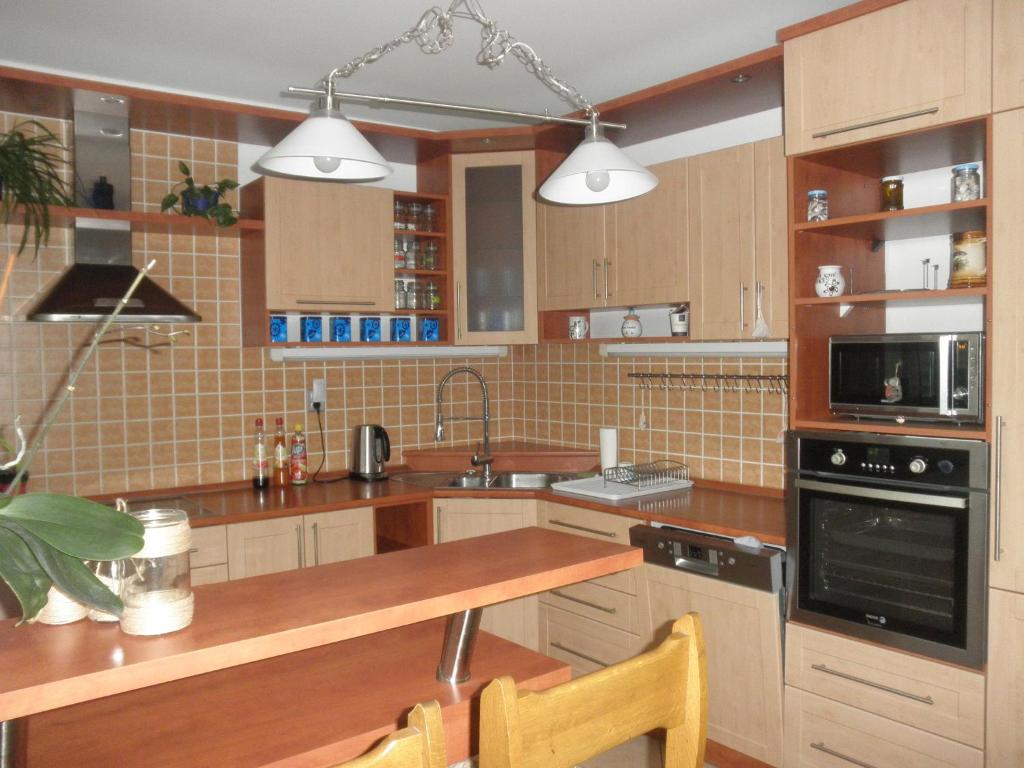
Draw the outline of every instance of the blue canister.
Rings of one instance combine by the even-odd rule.
[[[287,319],[286,315],[271,315],[269,326],[271,343],[284,343],[288,341],[287,326]]]
[[[318,316],[303,316],[300,318],[301,338],[302,342],[321,342],[323,339],[322,329],[323,323],[322,318]]]
[[[395,317],[390,320],[390,325],[391,341],[396,342],[410,342],[412,339],[412,326],[411,319],[406,317]]]
[[[351,331],[351,318],[346,316],[332,316],[330,319],[330,340],[333,342],[349,342],[352,340]]]
[[[420,325],[419,332],[419,340],[427,342],[436,342],[440,340],[440,322],[438,318],[430,317],[422,317],[419,321]]]
[[[379,317],[364,317],[360,319],[360,340],[364,342],[377,342],[381,341],[381,322]]]

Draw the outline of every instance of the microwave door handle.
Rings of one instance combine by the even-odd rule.
[[[797,488],[807,490],[839,494],[850,497],[899,502],[954,509],[967,509],[967,499],[963,498],[876,488],[855,486],[804,479],[797,479],[795,483]]]
[[[952,349],[956,341],[956,335],[940,335],[939,340],[939,374],[938,378],[939,390],[939,414],[946,416],[954,416],[956,412],[952,398],[953,389],[952,380],[954,376],[952,358]]]

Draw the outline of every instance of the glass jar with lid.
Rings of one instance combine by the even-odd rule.
[[[405,282],[401,279],[395,279],[394,296],[394,305],[395,309],[403,309],[407,308],[407,304]]]
[[[437,269],[437,260],[438,246],[435,241],[431,240],[422,244],[420,251],[420,268],[428,270],[433,270]]]
[[[985,231],[977,230],[963,232],[954,234],[952,240],[951,256],[949,278],[949,288],[963,288],[985,286],[987,281],[987,239]]]
[[[405,258],[405,269],[416,269],[418,264],[418,243],[414,239],[406,243]]]
[[[981,182],[978,163],[966,163],[952,167],[951,190],[951,202],[959,202],[975,200],[981,198]]]
[[[829,219],[829,207],[827,191],[824,189],[814,189],[808,191],[807,195],[808,199],[807,206],[807,222],[825,221]]]
[[[420,224],[422,215],[422,204],[415,202],[410,202],[407,207],[407,219],[406,228],[409,230],[417,230]]]
[[[410,309],[419,309],[423,308],[421,301],[421,295],[417,281],[413,280],[407,283],[406,290],[406,304],[405,308]]]
[[[886,176],[881,179],[881,211],[894,211],[903,210],[903,192],[904,188],[903,183],[903,177],[898,175]]]
[[[406,220],[407,212],[405,203],[399,200],[394,200],[394,212],[393,217],[395,229],[403,230],[406,229]]]
[[[435,209],[431,203],[425,203],[422,208],[421,221],[419,229],[423,231],[432,232],[436,231]]]
[[[395,269],[405,269],[406,260],[405,243],[397,237],[394,242],[394,265]]]
[[[424,309],[438,310],[441,309],[441,296],[437,284],[432,280],[427,283],[425,291],[426,300]]]

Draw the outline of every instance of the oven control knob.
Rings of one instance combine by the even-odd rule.
[[[921,457],[914,457],[909,464],[909,469],[912,474],[921,474],[925,472],[928,466],[927,460]]]
[[[835,450],[831,456],[831,463],[836,466],[843,466],[847,460],[847,456],[841,448]]]

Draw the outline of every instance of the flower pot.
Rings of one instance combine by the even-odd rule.
[[[187,216],[204,216],[208,215],[209,210],[217,205],[219,201],[219,193],[215,193],[209,198],[204,197],[199,193],[187,189],[181,192],[181,205],[182,213]]]
[[[16,470],[4,470],[0,471],[0,493],[5,493],[16,475]],[[30,473],[26,472],[20,483],[19,494],[23,494],[27,492],[27,487]]]

